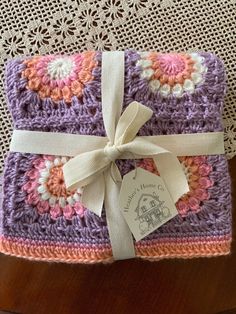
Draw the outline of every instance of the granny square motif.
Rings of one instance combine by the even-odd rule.
[[[81,189],[69,192],[65,187],[62,166],[70,157],[10,152],[6,158],[3,179],[3,197],[0,215],[0,251],[7,254],[38,260],[56,261],[80,263],[114,262],[108,231],[105,210],[100,218],[81,204]],[[226,88],[224,68],[222,62],[212,53],[177,53],[139,52],[132,50],[125,50],[125,72],[124,109],[133,101],[137,101],[152,109],[154,113],[152,117],[140,130],[138,135],[155,135],[178,134],[223,131],[221,116],[223,107],[223,100]],[[105,136],[101,104],[101,68],[102,52],[90,51],[71,55],[52,55],[27,57],[10,60],[6,65],[5,86],[8,105],[12,115],[15,129],[24,130]],[[179,199],[176,204],[178,215],[138,242],[134,242],[136,257],[155,261],[164,258],[185,258],[224,255],[230,253],[231,233],[231,189],[227,161],[225,155],[210,155],[208,156],[183,156],[179,158],[189,183],[190,191]],[[138,166],[159,175],[152,159],[136,160]],[[134,168],[134,160],[117,160],[122,176]]]

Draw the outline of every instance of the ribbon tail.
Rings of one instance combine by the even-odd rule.
[[[112,163],[110,168],[110,172],[112,177],[115,182],[121,182],[122,180],[122,178],[119,170],[116,164],[114,163]]]
[[[92,211],[100,217],[101,217],[103,206],[105,194],[105,186],[104,175],[102,174],[99,176],[92,182],[89,185],[85,186],[82,195],[82,204],[88,209]]]
[[[121,210],[119,206],[119,202],[120,184],[114,182],[112,176],[111,178],[110,169],[107,169],[104,174],[105,178],[106,193],[105,194],[105,206],[108,229],[114,258],[116,260],[135,258],[135,251],[134,247],[133,238],[129,228],[122,214]]]
[[[176,203],[180,197],[188,192],[189,192],[189,188],[187,179],[179,161],[176,157],[169,153],[163,153],[165,154],[161,154],[157,155],[153,158],[161,177],[164,181],[169,192],[174,202]]]

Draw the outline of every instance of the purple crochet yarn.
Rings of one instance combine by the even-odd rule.
[[[204,60],[207,71],[204,75],[204,81],[196,86],[193,92],[185,92],[179,98],[171,94],[167,97],[158,92],[153,92],[150,88],[148,80],[141,75],[142,69],[136,62],[141,58],[138,52],[128,49],[125,53],[125,77],[124,108],[131,102],[135,100],[151,108],[154,113],[152,117],[140,130],[139,135],[175,134],[223,131],[222,118],[223,99],[226,89],[224,69],[222,62],[214,55],[210,53],[199,53]],[[22,77],[22,72],[26,69],[25,58],[20,58],[9,61],[6,67],[6,77],[5,86],[8,103],[13,119],[15,129],[30,130],[37,130],[47,132],[61,132],[92,135],[105,136],[101,107],[101,52],[96,52],[97,65],[93,70],[93,80],[84,86],[82,98],[73,96],[70,107],[64,100],[60,100],[56,103],[50,98],[42,99],[37,92],[26,88],[28,78]],[[25,173],[31,169],[32,161],[36,159],[38,155],[15,153],[9,153],[5,163],[4,180],[4,194],[3,198],[1,232],[6,237],[17,237],[26,239],[47,241],[98,244],[110,243],[104,210],[101,219],[87,209],[83,218],[76,215],[70,220],[62,216],[53,221],[49,213],[39,214],[34,206],[25,203],[26,192],[21,189],[27,180]],[[185,217],[178,215],[145,238],[145,241],[162,238],[179,238],[231,235],[231,205],[230,182],[227,162],[224,155],[207,156],[207,162],[212,166],[212,171],[209,177],[215,184],[209,188],[210,197],[202,203],[200,212],[191,212]],[[133,161],[117,161],[123,175],[133,168]]]

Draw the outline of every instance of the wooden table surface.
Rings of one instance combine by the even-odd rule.
[[[22,259],[0,255],[0,311],[29,314],[72,314],[76,313],[95,314],[103,313],[116,314],[133,314],[146,313],[177,314],[236,313],[236,244],[233,240],[231,256],[211,258],[201,258],[189,260],[165,260],[158,262],[153,262],[133,260],[118,261],[109,265],[75,265],[39,262],[33,262]],[[233,195],[236,196],[236,157],[229,162],[233,188]],[[234,213],[234,231],[236,218]],[[233,200],[236,209],[235,196]]]

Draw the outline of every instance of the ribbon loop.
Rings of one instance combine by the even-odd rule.
[[[133,140],[136,135],[141,127],[150,119],[153,113],[153,111],[149,108],[136,101],[133,101],[125,110],[119,120],[117,126],[115,134],[115,138],[114,142],[117,144],[124,144]]]

